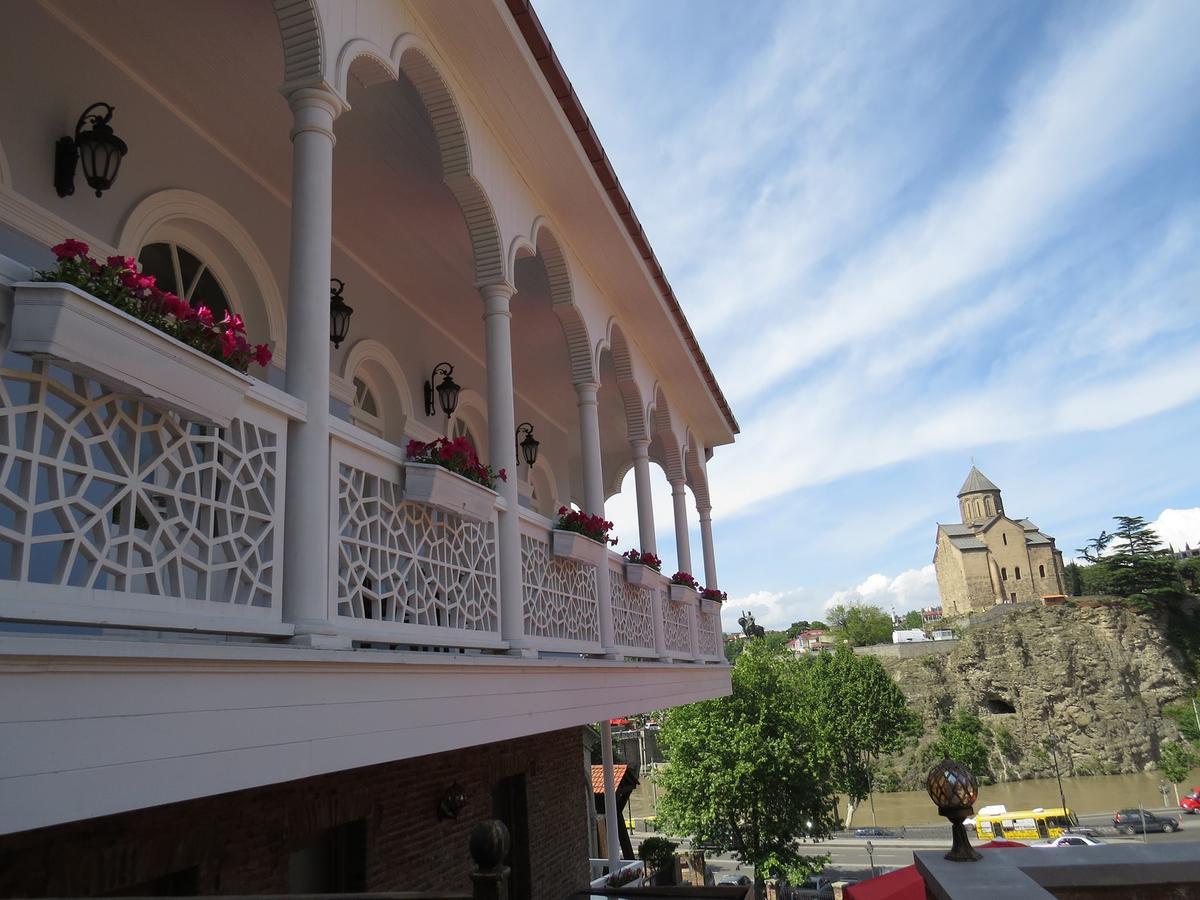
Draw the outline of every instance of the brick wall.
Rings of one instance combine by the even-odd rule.
[[[333,774],[0,837],[0,896],[89,896],[122,891],[185,870],[200,894],[263,894],[288,892],[288,856],[326,829],[357,820],[366,820],[367,891],[427,890],[469,892],[471,863],[467,849],[469,832],[479,820],[493,816],[493,789],[499,778],[525,774],[533,900],[559,900],[587,884],[589,877],[585,782],[579,729],[569,729],[515,740]],[[456,819],[439,820],[436,806],[445,789],[455,781],[463,786],[467,804]]]

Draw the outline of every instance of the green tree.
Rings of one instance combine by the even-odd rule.
[[[1190,771],[1200,763],[1200,758],[1191,746],[1181,741],[1175,741],[1164,744],[1160,749],[1159,769],[1163,776],[1175,789],[1177,804],[1178,802],[1178,784],[1186,779]]]
[[[804,660],[802,670],[808,681],[807,693],[815,703],[816,719],[832,752],[835,787],[849,797],[845,827],[850,826],[854,808],[874,792],[874,768],[880,755],[899,751],[921,731],[921,718],[909,709],[903,693],[875,656],[859,656],[843,644],[835,652]]]
[[[765,641],[749,641],[733,667],[731,695],[669,710],[664,714],[660,736],[668,761],[658,777],[661,794],[658,807],[660,822],[673,833],[713,841],[724,851],[733,851],[740,861],[754,865],[761,890],[763,879],[783,874],[795,880],[823,864],[825,859],[801,856],[797,836],[806,833],[819,837],[829,834],[834,817],[833,754],[815,720],[816,709],[799,662],[789,654],[776,652]]]
[[[923,628],[924,622],[921,612],[918,610],[913,610],[906,613],[902,620],[902,624],[905,629],[916,629]]]
[[[732,664],[734,663],[747,646],[747,640],[743,638],[735,638],[726,639],[724,645],[724,654],[727,661]]]
[[[885,611],[876,606],[860,604],[836,605],[829,610],[830,622],[836,638],[845,640],[852,646],[865,646],[890,642],[893,628],[893,620]]]
[[[1200,593],[1200,557],[1192,557],[1178,562],[1177,567],[1179,573],[1184,583],[1185,589],[1190,593],[1195,594]]]
[[[1082,571],[1082,567],[1078,564],[1073,562],[1065,565],[1065,571],[1068,593],[1073,596],[1081,596],[1084,592],[1084,585]]]
[[[931,745],[931,749],[937,757],[948,757],[962,763],[977,777],[991,775],[988,759],[993,742],[991,731],[972,711],[960,708],[951,719],[940,724],[938,728],[938,735]]]
[[[810,625],[810,630],[828,630],[829,626],[825,623],[818,620],[814,620],[809,623]]]
[[[1175,559],[1163,549],[1160,539],[1141,516],[1116,516],[1117,527],[1112,533],[1104,532],[1080,551],[1092,565],[1080,568],[1088,592],[1113,594],[1145,606],[1171,601],[1182,596],[1184,587]]]
[[[809,630],[811,626],[810,622],[806,620],[800,620],[791,624],[786,630],[787,640],[795,639],[801,632]]]

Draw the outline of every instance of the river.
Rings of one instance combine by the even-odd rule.
[[[1068,807],[1078,814],[1111,813],[1118,809],[1136,807],[1141,803],[1154,810],[1164,806],[1159,786],[1162,779],[1157,772],[1134,774],[1063,777],[1062,786]],[[1009,782],[981,787],[975,808],[1001,803],[1011,810],[1059,806],[1058,781],[1050,778]],[[875,820],[881,826],[943,824],[925,790],[875,794]],[[654,814],[652,799],[657,792],[644,780],[630,799],[630,813],[638,818]],[[871,825],[873,821],[870,803],[865,801],[855,813],[853,822],[855,826]],[[1180,796],[1194,785],[1200,787],[1200,768],[1192,771],[1180,788]],[[1175,793],[1171,789],[1165,806],[1176,807]],[[845,801],[843,797],[839,807],[844,815]]]

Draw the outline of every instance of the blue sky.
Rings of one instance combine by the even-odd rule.
[[[937,600],[930,563],[936,522],[957,520],[955,495],[972,459],[1004,489],[1007,510],[1031,518],[1069,553],[1120,513],[1160,519],[1170,538],[1200,544],[1200,58],[1200,4],[1185,2],[932,3],[720,2],[709,0],[538,0],[537,10],[744,428],[736,446],[719,449],[709,466],[721,587],[730,593],[726,626],[746,607],[772,626],[819,616],[829,601],[860,598],[905,610]],[[669,492],[658,476],[655,503],[661,553],[672,566]],[[636,534],[631,481],[609,508],[627,547]]]

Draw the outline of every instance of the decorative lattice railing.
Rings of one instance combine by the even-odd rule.
[[[698,613],[697,635],[698,639],[698,648],[701,655],[710,658],[715,658],[723,654],[723,650],[721,646],[719,624],[719,613],[706,613],[702,611]]]
[[[401,450],[361,431],[338,425],[331,446],[332,577],[331,614],[340,632],[359,640],[430,645],[485,647],[500,646],[500,608],[497,573],[495,512],[485,520],[475,520],[426,504],[404,499],[401,482]]]
[[[598,566],[577,560],[557,557],[552,554],[549,523],[521,510],[521,547],[524,635],[533,644],[543,649],[585,652],[600,652]]]
[[[691,607],[687,604],[669,599],[669,594],[663,594],[663,619],[664,643],[667,650],[676,653],[690,655],[692,651],[691,644],[691,632],[690,611]]]
[[[276,634],[290,630],[281,623],[281,585],[283,473],[280,467],[288,417],[285,409],[296,409],[281,393],[260,384],[248,393],[227,427],[195,423],[149,400],[48,363],[9,352],[0,369],[0,618],[118,626]]]
[[[630,584],[625,580],[624,567],[619,561],[610,561],[610,588],[614,636],[617,649],[627,652],[649,651],[653,652],[655,648],[654,631],[653,588]]]

